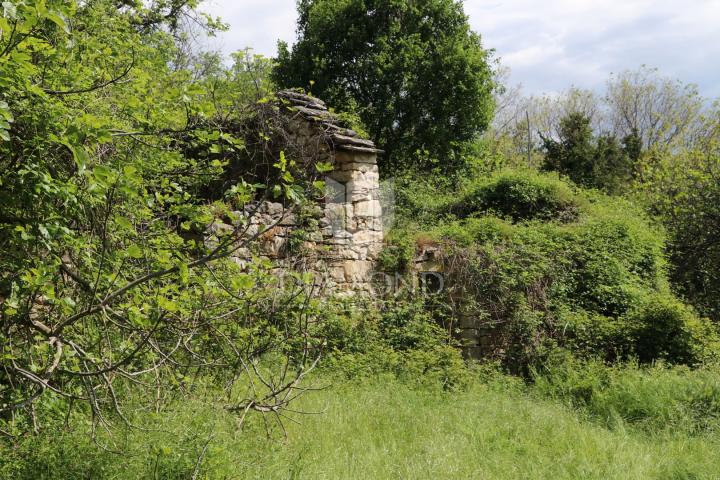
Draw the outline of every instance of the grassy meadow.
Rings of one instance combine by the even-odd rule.
[[[49,432],[27,439],[12,450],[2,453],[2,478],[25,479],[105,478],[110,479],[183,479],[187,478],[226,479],[397,479],[476,478],[487,479],[707,479],[720,478],[720,437],[712,424],[702,431],[663,428],[664,422],[674,422],[683,415],[671,413],[663,420],[650,408],[645,413],[663,421],[644,424],[636,413],[617,412],[610,418],[598,417],[599,408],[572,406],[570,402],[549,398],[547,388],[529,387],[514,378],[498,374],[474,380],[466,389],[449,393],[440,389],[414,388],[390,377],[348,382],[314,379],[315,384],[329,387],[306,395],[292,408],[307,412],[284,419],[287,437],[269,416],[270,438],[261,417],[252,415],[240,429],[235,415],[227,413],[220,404],[208,404],[202,394],[156,414],[138,412],[136,429],[114,431],[111,437],[100,430],[95,444],[81,423],[60,432]],[[645,387],[671,382],[675,373],[669,370],[620,374],[622,384],[608,386],[603,392],[608,412],[613,390],[653,402]],[[674,404],[694,403],[690,389],[660,389],[668,404],[673,394],[682,397]]]

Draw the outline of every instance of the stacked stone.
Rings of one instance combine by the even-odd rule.
[[[326,183],[331,184],[335,182],[342,194],[331,200],[341,200],[337,202],[326,202],[326,210],[335,222],[325,227],[323,232],[326,242],[332,246],[328,256],[331,278],[343,288],[369,290],[372,273],[376,259],[382,247],[383,238],[378,167],[376,163],[376,153],[369,151],[370,147],[358,147],[346,144],[343,149],[335,150],[335,169],[329,173]],[[350,146],[354,149],[346,149]]]
[[[291,90],[283,90],[275,94],[280,100],[284,111],[294,120],[300,119],[311,128],[303,129],[308,136],[319,135],[333,151],[341,151],[358,152],[377,155],[383,151],[376,148],[373,141],[361,138],[358,133],[351,129],[343,127],[338,116],[328,110],[326,104],[321,100],[314,97]]]
[[[376,159],[381,150],[375,148],[373,142],[362,138],[354,131],[342,126],[337,116],[328,110],[323,101],[294,91],[286,90],[277,93],[281,110],[288,120],[287,139],[308,167],[317,162],[325,162],[334,166],[325,179],[327,190],[324,204],[318,215],[320,229],[305,242],[302,254],[302,267],[314,273],[318,281],[331,291],[371,291],[372,277],[377,256],[382,248],[383,236],[378,167]],[[287,215],[281,204],[266,202],[260,205],[250,206],[240,215],[250,219],[249,236],[265,226],[278,224],[260,237],[261,254],[274,262],[281,268],[294,268],[298,263],[287,247],[293,229],[298,228],[295,217]],[[236,260],[242,264],[249,258],[249,252],[240,252]]]

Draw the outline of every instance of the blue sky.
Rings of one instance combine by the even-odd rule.
[[[720,98],[720,0],[465,0],[464,5],[473,29],[481,34],[486,47],[495,49],[497,54],[512,71],[511,83],[522,83],[525,92],[534,94],[558,92],[571,86],[601,90],[609,74],[646,65],[659,68],[661,73],[699,86],[702,95],[712,98]],[[209,0],[205,7],[208,12],[222,17],[230,26],[230,30],[210,42],[212,46],[228,53],[246,47],[252,47],[258,53],[274,56],[277,39],[293,42],[295,35],[295,0]]]

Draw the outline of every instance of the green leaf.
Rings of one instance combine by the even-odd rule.
[[[87,153],[84,148],[80,145],[75,145],[71,143],[66,139],[57,139],[57,141],[68,148],[71,152],[79,173],[84,172],[89,161],[89,157]]]
[[[159,297],[158,300],[158,305],[163,309],[172,312],[177,312],[179,308],[176,302],[173,301],[164,297]]]
[[[125,218],[127,217],[118,216],[115,220],[118,225],[124,228],[129,230],[133,228],[133,226],[129,219]]]
[[[143,257],[143,253],[141,248],[135,244],[131,244],[127,249],[127,254],[132,258],[138,259]]]
[[[102,184],[107,184],[109,181],[113,173],[111,169],[103,165],[98,165],[93,168],[93,175],[98,182]]]
[[[46,18],[54,23],[64,31],[69,34],[70,32],[69,27],[66,21],[61,15],[56,12],[51,12],[46,13],[45,18]]]
[[[319,173],[327,173],[333,171],[334,168],[332,164],[328,162],[320,162],[315,165],[315,167]]]
[[[189,269],[187,264],[184,263],[179,265],[178,266],[181,282],[186,285],[189,283]]]
[[[246,274],[240,274],[232,277],[231,283],[234,289],[239,290],[245,291],[250,289],[255,286],[255,281],[250,275]]]

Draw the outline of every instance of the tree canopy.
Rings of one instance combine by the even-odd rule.
[[[461,3],[455,0],[304,0],[299,3],[298,38],[292,49],[280,42],[274,80],[282,86],[308,89],[337,108],[357,112],[371,137],[386,153],[380,160],[384,172],[406,167],[430,169],[438,165],[447,171],[459,165],[458,146],[488,127],[493,113],[491,52],[483,48],[479,35],[471,30]]]
[[[265,192],[291,208],[302,201],[305,190],[291,158],[286,162],[266,161],[272,174],[261,180],[240,176],[227,178],[228,166],[252,149],[240,127],[246,117],[255,116],[259,138],[265,123],[254,103],[264,95],[262,73],[268,62],[237,54],[235,67],[223,68],[215,54],[194,55],[186,42],[190,23],[211,32],[220,25],[194,11],[194,1],[122,2],[111,1],[38,0],[20,3],[4,2],[0,26],[0,358],[0,419],[3,433],[15,433],[57,417],[60,411],[91,413],[95,423],[107,423],[108,414],[124,420],[122,405],[126,387],[176,390],[191,375],[212,369],[213,378],[230,381],[250,372],[248,362],[283,345],[294,319],[306,321],[313,307],[303,289],[264,287],[275,281],[260,261],[242,270],[227,258],[262,233],[243,236],[251,213],[241,216],[249,201]],[[234,224],[230,230],[216,233],[209,243],[202,234],[219,216]],[[271,384],[289,393],[294,388],[288,368]],[[309,350],[295,351],[292,364],[302,369]],[[263,386],[259,405],[274,398]],[[282,310],[282,329],[276,313]]]
[[[592,131],[590,118],[579,112],[574,112],[561,119],[558,139],[542,137],[545,151],[545,168],[557,171],[567,176],[580,185],[601,188],[613,193],[621,192],[632,178],[634,165],[639,155],[639,138],[637,134],[625,137],[621,144],[615,136],[607,134],[595,136]]]

